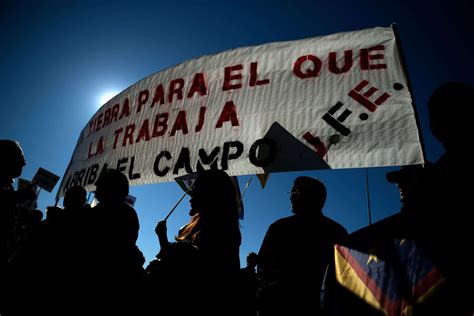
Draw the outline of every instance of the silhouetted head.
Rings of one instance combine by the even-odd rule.
[[[48,206],[47,208],[46,215],[46,219],[50,222],[60,221],[62,219],[64,215],[64,210],[61,208],[57,206]]]
[[[246,260],[248,268],[249,267],[255,268],[257,266],[258,262],[258,257],[257,253],[253,252],[251,252],[247,255]]]
[[[386,173],[386,178],[388,182],[396,184],[399,190],[400,194],[400,200],[402,203],[406,203],[410,201],[414,198],[417,187],[420,182],[420,179],[424,176],[425,168],[421,165],[409,165],[407,166],[403,166],[398,170]]]
[[[99,202],[124,202],[129,192],[129,185],[127,177],[119,171],[114,169],[108,169],[101,173],[98,179],[95,184],[96,186],[96,191],[95,196]]]
[[[37,209],[31,209],[27,214],[25,219],[24,224],[29,225],[34,225],[40,223],[43,218],[43,212]]]
[[[66,191],[63,202],[63,206],[68,209],[76,209],[81,207],[85,205],[87,200],[87,192],[84,187],[80,186],[73,186]]]
[[[470,86],[463,83],[455,82],[449,82],[439,86],[435,89],[428,102],[429,118],[430,127],[433,134],[444,146],[447,151],[456,151],[469,145],[472,136],[471,123],[474,105],[474,89]]]
[[[406,165],[408,166],[403,166],[398,170],[393,171],[386,174],[386,178],[389,183],[393,183],[398,184],[409,181],[414,176],[420,176],[422,173],[424,169],[422,165]]]
[[[19,177],[21,175],[23,167],[26,165],[26,161],[24,157],[23,152],[18,142],[11,140],[0,140],[0,177],[5,179],[7,178],[11,179]]]
[[[192,197],[190,201],[192,209],[198,212],[203,212],[203,210],[222,209],[230,209],[237,211],[237,199],[235,186],[230,176],[225,171],[214,169],[209,170],[205,170],[198,173],[191,193]]]
[[[292,210],[294,214],[302,215],[319,214],[321,211],[325,203],[327,195],[327,191],[325,186],[322,182],[315,178],[303,176],[296,178],[292,189],[290,198],[292,205]]]
[[[191,193],[192,198],[190,200],[192,217],[191,221],[180,233],[175,240],[188,240],[197,241],[203,230],[212,231],[218,227],[223,229],[222,233],[229,234],[235,237],[235,241],[240,244],[241,238],[239,227],[238,218],[236,189],[234,183],[229,175],[221,170],[210,169],[198,172]]]

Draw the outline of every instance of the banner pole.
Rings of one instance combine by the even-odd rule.
[[[396,47],[399,54],[403,70],[407,80],[408,89],[412,100],[412,106],[414,113],[416,124],[421,147],[423,161],[425,161],[426,153],[424,142],[420,127],[420,122],[418,114],[416,107],[416,104],[411,83],[404,55],[400,38],[398,32],[396,23],[392,23],[391,25],[395,38]]]
[[[366,191],[367,195],[368,213],[368,222],[370,226],[372,224],[371,211],[370,195],[369,190],[369,185],[368,172],[368,168],[365,168],[365,173]]]

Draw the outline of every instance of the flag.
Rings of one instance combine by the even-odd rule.
[[[190,173],[192,174],[188,174],[175,178],[176,183],[181,187],[183,191],[184,191],[190,195],[192,195],[191,192],[195,181],[197,176],[197,173]]]
[[[133,207],[136,201],[136,197],[131,195],[127,195],[126,199],[125,197],[125,202],[131,206]]]
[[[358,234],[356,238],[349,241],[348,245],[335,245],[335,266],[337,282],[374,308],[388,316],[410,315],[414,304],[422,303],[435,289],[443,283],[444,277],[430,259],[425,256],[412,240],[393,238],[376,238],[371,241],[367,238],[371,234]]]
[[[37,202],[39,195],[39,190],[36,185],[37,184],[37,180],[35,180],[35,182],[27,180],[22,178],[18,178],[18,183],[17,190],[26,190],[30,187],[36,193],[35,198],[32,199],[22,200],[21,205],[23,207],[26,209],[35,209],[38,207]]]
[[[17,189],[20,190],[25,189],[32,184],[32,182],[28,180],[22,178],[18,178],[18,184]]]
[[[60,177],[49,171],[45,169],[40,167],[35,175],[32,180],[32,182],[37,182],[39,187],[49,192],[51,192],[56,184],[60,178]]]

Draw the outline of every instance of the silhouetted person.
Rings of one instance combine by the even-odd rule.
[[[0,142],[0,184],[1,222],[2,250],[1,267],[4,268],[7,264],[8,259],[14,250],[17,236],[17,218],[18,214],[17,205],[21,199],[21,192],[15,191],[13,187],[14,179],[20,176],[23,168],[27,164],[19,143],[13,140],[6,140],[2,139]]]
[[[88,240],[90,232],[89,229],[89,221],[93,220],[91,213],[91,208],[87,201],[87,192],[83,186],[72,186],[65,193],[63,201],[63,208],[52,206],[48,206],[46,219],[43,224],[44,234],[42,257],[40,257],[40,262],[45,266],[42,270],[48,284],[51,288],[44,299],[42,305],[49,307],[48,314],[61,315],[68,306],[80,305],[84,303],[81,298],[83,289],[79,288],[84,279],[84,263],[89,255],[89,247]]]
[[[257,278],[256,269],[258,261],[258,255],[254,252],[250,252],[246,258],[247,265],[243,268],[241,268],[239,278],[241,286],[240,293],[241,297],[240,304],[242,310],[241,313],[242,316],[257,316],[257,303],[256,299],[257,291]]]
[[[334,260],[334,244],[344,240],[347,234],[346,230],[339,224],[323,215],[322,210],[326,200],[327,193],[324,184],[315,178],[307,177],[299,177],[295,179],[290,198],[294,215],[280,219],[269,226],[258,254],[259,261],[258,268],[261,285],[258,293],[259,315],[316,315],[320,313],[320,295],[322,280],[329,266]]]
[[[87,207],[87,192],[84,187],[80,186],[73,186],[67,190],[64,197],[63,201],[63,205],[66,210],[72,212],[77,211],[81,212],[84,207]]]
[[[21,282],[17,282],[22,276],[22,269],[19,264],[14,263],[22,256],[24,243],[34,226],[41,220],[42,215],[41,211],[33,209],[27,208],[20,206],[26,201],[32,201],[36,200],[36,193],[32,186],[15,191],[13,187],[14,179],[20,176],[26,163],[22,149],[17,141],[2,139],[0,143],[0,222],[2,246],[2,251],[0,267],[1,279],[8,297],[2,295],[0,299],[0,313],[16,313],[15,304],[19,291],[22,287]]]
[[[423,175],[424,168],[420,165],[408,165],[402,167],[398,170],[393,171],[386,174],[386,178],[388,182],[396,184],[400,194],[400,202],[402,203],[402,207],[409,206],[412,201],[416,198],[416,190],[419,185],[420,179]]]
[[[416,234],[416,224],[414,221],[414,213],[416,213],[416,208],[419,204],[420,187],[422,184],[427,173],[431,169],[431,164],[428,162],[425,166],[419,165],[411,165],[403,166],[398,170],[386,173],[386,178],[388,182],[396,184],[399,191],[401,206],[400,213],[395,220],[390,221],[395,224],[385,229],[385,232],[393,238],[397,237],[413,239]]]
[[[157,226],[156,231],[160,241],[161,250],[158,256],[164,265],[168,261],[185,257],[182,252],[187,253],[191,259],[187,262],[192,264],[175,263],[174,266],[183,267],[172,271],[176,276],[167,280],[185,291],[185,296],[178,297],[175,292],[163,302],[192,301],[191,311],[208,315],[236,315],[239,302],[236,292],[238,288],[238,274],[240,269],[239,250],[241,239],[238,217],[236,194],[236,189],[231,179],[224,171],[213,169],[199,172],[193,186],[190,202],[192,210],[190,222],[181,229],[175,243],[169,243],[166,234],[166,222],[162,221]],[[183,309],[190,308],[182,304],[174,305],[170,304],[161,308],[168,314],[184,313]],[[182,275],[189,276],[189,271],[193,275],[183,284],[178,284],[182,279]],[[172,294],[168,291],[162,295]],[[159,280],[156,286],[160,286]]]
[[[337,282],[327,296],[331,301],[325,305],[325,315],[403,315],[407,314],[416,315],[432,291],[436,291],[441,281],[439,271],[430,259],[424,254],[413,240],[417,228],[413,224],[413,215],[418,197],[419,185],[427,171],[426,167],[419,165],[410,165],[386,174],[387,182],[396,184],[399,190],[401,206],[400,212],[396,213],[350,234],[345,244],[337,245],[336,253],[337,267]]]
[[[95,196],[99,202],[90,212],[91,216],[85,228],[88,239],[84,241],[87,247],[84,262],[86,275],[85,280],[90,279],[90,298],[102,307],[119,311],[134,303],[141,287],[141,280],[144,275],[143,265],[144,261],[143,255],[136,245],[139,229],[139,222],[137,214],[134,208],[125,202],[129,189],[128,178],[118,170],[109,169],[101,173],[96,183],[96,191]],[[109,293],[108,297],[104,295],[104,291]]]
[[[36,305],[35,312],[51,315],[61,315],[68,306],[82,303],[75,297],[81,294],[77,288],[87,273],[82,273],[83,267],[82,263],[87,253],[85,244],[86,234],[90,233],[85,223],[88,216],[87,211],[90,207],[86,202],[86,190],[79,186],[73,186],[66,192],[63,203],[64,209],[58,206],[48,206],[45,219],[32,231],[31,236],[27,242],[21,264],[23,276],[28,276],[23,285],[31,290],[25,295],[25,299]],[[45,286],[49,287],[48,291],[44,291]]]
[[[451,315],[460,315],[472,313],[474,308],[473,274],[464,268],[466,262],[471,262],[471,253],[474,246],[474,236],[472,232],[472,215],[471,200],[472,192],[470,182],[474,175],[469,147],[472,142],[472,121],[474,106],[474,89],[466,84],[454,82],[450,82],[441,85],[435,89],[428,102],[430,128],[433,134],[443,145],[446,151],[432,166],[421,184],[419,202],[414,212],[416,228],[416,241],[432,259],[446,277],[446,290],[435,300],[433,310],[425,312],[447,313]]]

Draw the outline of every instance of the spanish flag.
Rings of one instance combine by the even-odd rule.
[[[348,245],[335,245],[335,266],[337,282],[382,314],[390,316],[401,315],[412,315],[413,307],[417,304],[421,304],[446,280],[433,263],[416,245],[414,241],[394,238],[365,239],[361,234],[349,241]]]

